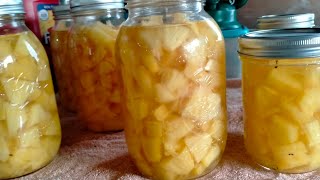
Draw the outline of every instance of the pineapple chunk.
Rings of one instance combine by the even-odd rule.
[[[195,90],[193,94],[182,113],[182,116],[188,118],[193,119],[197,121],[199,121],[200,125],[209,121],[213,119],[217,118],[217,116],[221,114],[221,108],[220,106],[221,102],[221,98],[219,94],[213,93],[212,93],[210,89],[202,86]]]
[[[188,149],[186,147],[180,154],[174,157],[162,160],[160,163],[161,170],[162,169],[163,169],[174,174],[181,175],[188,175],[193,169],[195,165],[192,157]]]
[[[111,27],[100,22],[98,22],[91,26],[85,27],[84,31],[85,31],[87,37],[97,45],[101,45],[101,47],[107,47],[111,48],[114,46],[114,42],[117,36],[118,32],[118,31],[112,28]]]
[[[224,120],[220,119],[217,119],[213,120],[208,129],[206,132],[209,132],[212,138],[219,141],[222,140],[226,133],[226,124]]]
[[[54,157],[58,152],[60,146],[61,138],[60,136],[42,136],[40,142],[41,140],[40,144],[41,142],[41,147],[44,148],[47,154],[50,158]]]
[[[160,28],[148,28],[139,30],[138,36],[140,39],[136,40],[142,43],[142,46],[148,49],[150,49],[156,52],[160,52],[162,47],[161,36],[162,36],[162,32]],[[124,60],[126,61],[125,58]]]
[[[5,138],[0,135],[0,163],[1,161],[3,162],[7,161],[9,159],[9,155],[10,153],[8,145],[5,139]]]
[[[304,82],[298,79],[302,78],[300,73],[287,69],[283,69],[280,67],[276,68],[273,68],[269,74],[267,78],[265,83],[274,89],[278,92],[283,95],[295,95],[301,93],[303,89],[302,84],[299,82]]]
[[[127,102],[127,107],[129,112],[133,119],[139,121],[145,118],[149,113],[149,104],[146,100],[142,99],[128,99]]]
[[[141,141],[142,141],[142,148],[146,158],[148,162],[153,162],[151,163],[160,162],[162,155],[161,151],[162,153],[161,145],[162,145],[161,141],[161,137],[143,137]]]
[[[31,127],[36,125],[42,122],[42,121],[46,121],[51,119],[51,114],[49,112],[45,111],[43,107],[39,104],[32,104],[29,111],[29,117],[27,121],[27,127]]]
[[[311,161],[309,167],[310,165],[310,168],[311,170],[316,169],[318,169],[320,165],[320,146],[319,144],[314,146],[310,149],[310,158],[311,156],[310,161]]]
[[[4,86],[5,92],[8,98],[12,104],[24,105],[29,97],[33,92],[37,85],[35,85],[37,84],[32,82],[19,79],[15,79],[11,78],[12,79],[2,78],[1,81],[2,85]]]
[[[281,107],[280,109],[285,112],[288,116],[289,117],[297,123],[297,124],[302,125],[313,120],[314,119],[313,115],[315,114],[311,113],[313,114],[307,114],[306,112],[302,112],[300,107],[295,104],[297,103],[291,102],[283,102],[281,103]]]
[[[9,40],[0,40],[0,45],[1,49],[0,54],[0,61],[4,61],[7,57],[12,55],[12,49],[11,44]]]
[[[10,160],[10,164],[14,167],[16,167],[13,169],[24,169],[24,171],[28,171],[28,169],[38,169],[40,168],[51,160],[51,158],[46,154],[44,149],[42,148],[44,147],[35,148],[31,147],[33,148],[20,148],[15,152]]]
[[[303,96],[300,101],[299,104],[300,109],[305,113],[312,116],[315,112],[320,111],[320,88],[311,88],[313,89],[308,89],[304,91]]]
[[[193,157],[195,161],[195,163],[199,163],[208,152],[208,151],[211,147],[212,141],[210,134],[204,133],[200,134],[193,134],[186,137],[184,141]]]
[[[5,102],[0,96],[0,123],[1,121],[6,119],[6,111],[5,106]]]
[[[204,37],[202,38],[198,38],[186,43],[183,47],[183,48],[185,59],[190,67],[191,65],[197,69],[198,69],[202,68],[206,66],[207,58],[207,47],[205,38]]]
[[[172,94],[167,87],[161,84],[157,84],[155,85],[156,91],[156,100],[161,103],[164,103],[173,101],[177,99],[177,97]]]
[[[191,175],[194,176],[198,176],[202,174],[207,168],[203,165],[200,163],[201,164],[197,164],[195,168],[192,170]]]
[[[158,72],[160,68],[159,67],[158,60],[150,53],[148,53],[144,55],[141,60],[144,66],[152,73],[156,73]]]
[[[190,35],[191,32],[190,29],[184,26],[177,26],[167,25],[163,30],[163,47],[164,49],[169,51],[173,51],[183,44],[187,39]],[[155,37],[154,35],[153,37]]]
[[[277,146],[272,147],[273,149],[273,153],[277,166],[279,170],[286,170],[306,165],[310,162],[310,158],[309,157],[308,152],[304,144],[300,141],[298,141],[298,142],[287,145]]]
[[[6,109],[7,125],[9,136],[14,137],[16,137],[19,131],[22,129],[26,122],[28,118],[26,111],[26,110],[18,108],[20,107],[9,105],[11,104],[6,104]]]
[[[8,78],[12,78],[13,77],[19,79],[27,80],[32,81],[36,81],[39,73],[40,73],[40,71],[36,62],[30,56],[26,56],[28,57],[18,59],[18,60],[8,64],[7,65],[4,71],[4,76]]]
[[[35,48],[37,47],[37,45],[31,42],[34,42],[29,36],[27,33],[21,33],[16,43],[14,50],[14,54],[20,58],[23,57],[30,55],[37,56],[38,53],[37,52]]]
[[[305,124],[305,134],[307,135],[308,143],[309,141],[309,146],[313,146],[319,144],[320,142],[320,124],[318,120],[314,120],[314,121],[309,122]]]
[[[45,66],[40,66],[40,71],[37,78],[39,82],[40,81],[46,81],[51,79],[51,75],[50,68],[49,69],[48,65],[43,65]]]
[[[298,140],[299,134],[299,128],[294,124],[288,120],[283,117],[279,115],[275,115],[270,119],[269,130],[269,140],[275,145],[279,144],[283,145],[286,144],[290,144]]]
[[[220,145],[215,144],[213,145],[212,145],[210,149],[209,149],[207,153],[201,161],[201,162],[206,168],[210,166],[214,161],[218,160],[218,159],[221,155],[222,152],[220,147],[218,146]]]
[[[148,120],[150,121],[145,121],[144,124],[144,135],[148,137],[161,137],[163,133],[162,134],[163,126],[162,122],[158,121],[152,121]]]
[[[140,91],[145,93],[145,95],[149,97],[153,97],[153,92],[154,94],[153,87],[153,83],[151,74],[142,66],[138,66],[140,67],[137,67],[137,73],[135,74],[135,78],[138,85],[139,85]]]
[[[159,106],[156,110],[155,110],[153,114],[154,114],[155,118],[159,121],[163,121],[167,118],[170,113],[169,109],[166,109],[168,108],[164,105]]]
[[[178,71],[174,69],[170,70],[164,70],[166,71],[162,72],[162,76],[161,79],[163,84],[176,98],[184,97],[187,91],[186,90],[188,87],[188,81],[183,74]]]
[[[278,93],[278,92],[271,88],[267,86],[260,86],[255,89],[254,99],[255,107],[257,112],[256,114],[260,115],[265,117],[266,112],[266,108],[274,108],[274,106],[278,104],[280,100],[281,94]]]
[[[28,129],[21,132],[20,139],[20,147],[25,148],[31,147],[34,148],[39,148],[41,147],[40,140],[40,132],[38,128],[39,127],[35,127],[35,128]]]

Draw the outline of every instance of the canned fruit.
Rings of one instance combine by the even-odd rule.
[[[320,95],[320,73],[318,69],[315,65],[303,66],[298,66],[282,65],[280,61],[268,59],[268,65],[262,63],[266,60],[261,59],[261,64],[252,63],[247,57],[243,56],[243,60],[248,61],[243,63],[243,83],[245,122],[245,141],[246,149],[256,162],[268,168],[287,173],[297,173],[311,171],[320,167],[320,160],[319,156],[316,152],[320,142],[320,118],[318,115],[320,111],[320,103],[319,99]],[[259,76],[255,73],[259,71]],[[293,61],[299,61],[298,58]]]
[[[223,54],[225,51],[217,51],[218,45],[223,50],[224,45],[223,40],[209,39],[215,32],[208,31],[209,35],[196,33],[210,27],[212,21],[192,22],[176,25],[163,25],[153,26],[150,19],[146,26],[122,27],[117,42],[117,55],[121,68],[123,84],[125,127],[126,139],[129,151],[139,169],[144,175],[157,179],[182,179],[200,176],[215,166],[220,159],[225,146],[226,136],[225,82],[224,55],[212,59],[212,54]],[[217,88],[213,87],[211,83],[215,83]]]
[[[72,58],[69,53],[68,44],[68,29],[64,28],[62,30],[58,29],[54,29],[51,31],[50,44],[51,51],[55,74],[57,83],[59,90],[59,96],[62,106],[67,110],[71,112],[76,112],[77,102],[77,96],[75,96],[74,84],[73,82],[75,78],[74,74],[72,73],[71,66],[71,62],[70,62]]]
[[[30,32],[4,36],[0,36],[0,44],[6,44],[6,54],[1,54],[1,63],[2,69],[0,73],[0,161],[0,179],[12,178],[24,175],[39,169],[49,163],[57,153],[60,145],[61,137],[61,132],[59,119],[52,85],[52,81],[49,73],[49,78],[41,78],[41,71],[48,71],[48,60],[44,53],[38,53],[43,50],[40,43],[34,42],[33,36]],[[46,96],[46,100],[40,101],[42,96]],[[53,102],[50,104],[46,103],[49,101]],[[47,64],[46,68],[43,64]]]
[[[80,119],[85,122],[90,130],[98,132],[122,130],[124,125],[121,117],[120,116],[121,104],[120,97],[121,95],[119,85],[120,82],[119,71],[116,65],[114,47],[118,32],[117,28],[116,28],[111,25],[107,25],[100,22],[94,22],[93,24],[87,25],[74,25],[71,31],[70,40],[70,46],[74,61],[71,62],[72,70],[75,77],[79,77],[73,79],[74,84],[72,84],[76,94],[77,109]],[[146,79],[142,79],[139,81],[146,89],[146,94],[148,91],[150,80]],[[148,77],[142,73],[147,73],[145,69],[141,67],[141,71],[136,75],[136,79]]]

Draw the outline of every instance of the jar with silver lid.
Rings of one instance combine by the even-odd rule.
[[[309,28],[305,29],[267,30],[252,32],[247,34],[239,39],[239,52],[242,63],[242,75],[244,118],[245,125],[244,130],[245,145],[248,152],[257,163],[264,167],[277,171],[287,173],[301,173],[314,170],[320,168],[320,29],[314,28]]]
[[[120,79],[119,71],[116,67],[115,52],[114,48],[120,25],[126,20],[126,13],[123,0],[71,0],[70,2],[72,15],[74,20],[70,33],[68,44],[69,56],[71,60],[71,67],[74,78],[73,80],[74,84],[73,87],[75,91],[77,105],[76,109],[78,113],[79,119],[83,121],[87,126],[89,130],[97,132],[123,130],[123,122],[120,116],[120,109],[121,104],[119,87]]]
[[[0,74],[0,171],[0,179],[7,179],[22,176],[34,172],[50,163],[58,152],[61,140],[61,131],[59,118],[47,54],[41,43],[33,33],[26,27],[24,19],[25,14],[22,0],[8,0],[4,1],[0,1],[0,65],[1,69]]]
[[[311,28],[315,26],[315,25],[314,21],[315,17],[314,13],[306,13],[304,14],[290,14],[272,15],[268,15],[262,16],[257,19],[257,29],[263,30],[264,29],[281,29],[300,28]]]
[[[76,112],[76,96],[74,96],[73,81],[74,77],[70,70],[70,62],[71,58],[68,57],[69,51],[67,46],[68,38],[69,31],[73,22],[73,20],[70,11],[70,6],[68,0],[57,6],[53,7],[53,12],[55,19],[55,25],[52,29],[50,35],[50,45],[52,57],[52,61],[56,78],[56,80],[58,87],[59,98],[61,105],[63,109],[69,112]]]

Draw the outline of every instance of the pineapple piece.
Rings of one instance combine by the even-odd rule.
[[[319,144],[314,146],[310,149],[310,164],[309,166],[311,170],[316,169],[318,169],[320,165],[320,146]]]
[[[162,36],[162,29],[158,28],[147,28],[139,30],[139,31],[138,35],[137,35],[139,39],[136,41],[142,43],[141,45],[146,48],[149,49],[153,50],[155,52],[161,52],[162,46],[161,38]],[[128,58],[123,58],[124,60]]]
[[[46,81],[51,79],[51,74],[50,69],[48,65],[43,65],[45,66],[40,66],[39,70],[40,69],[37,79],[39,80],[37,81]]]
[[[31,81],[36,81],[38,76],[40,72],[40,70],[35,60],[33,60],[30,56],[26,56],[28,57],[18,59],[17,61],[7,64],[4,71],[4,76],[8,78],[13,78]]]
[[[40,132],[38,128],[39,127],[34,127],[36,128],[32,128],[22,131],[20,134],[20,147],[25,148],[39,148],[41,147],[40,140]]]
[[[275,115],[270,119],[269,130],[269,140],[275,145],[279,144],[283,145],[286,144],[290,144],[298,140],[299,136],[299,128],[294,124],[288,120],[283,117],[279,115]]]
[[[273,68],[269,74],[265,82],[268,85],[278,92],[282,95],[286,95],[289,96],[299,94],[302,92],[303,88],[303,84],[299,83],[304,81],[301,81],[301,74],[292,70],[279,67],[277,68]]]
[[[12,49],[11,44],[9,40],[0,40],[0,45],[1,49],[0,56],[0,61],[3,61],[7,58],[12,55]]]
[[[201,164],[197,164],[195,168],[191,171],[191,175],[194,176],[198,176],[202,174],[207,168],[203,165],[200,163]]]
[[[158,121],[163,121],[167,118],[170,113],[170,111],[165,105],[161,105],[156,109],[155,109],[154,113],[153,113],[155,117]]]
[[[188,64],[187,66],[192,66],[196,68],[196,69],[200,69],[205,67],[207,62],[207,54],[208,54],[207,50],[207,46],[205,37],[200,37],[198,38],[186,43],[183,47],[183,53],[184,57]]]
[[[158,60],[154,57],[152,53],[146,53],[141,59],[141,61],[146,68],[152,73],[157,73],[160,69],[158,62]]]
[[[40,144],[41,142],[41,147],[45,149],[46,153],[48,156],[48,157],[52,158],[58,153],[60,145],[61,139],[61,137],[59,136],[42,136],[40,140],[41,141]]]
[[[180,26],[167,25],[167,26],[163,28],[163,35],[162,39],[163,43],[163,47],[164,49],[169,51],[173,51],[183,44],[187,39],[190,35],[191,32],[190,29],[185,26],[178,25]],[[153,37],[156,37],[154,34]]]
[[[46,154],[44,149],[42,148],[44,147],[35,148],[31,147],[33,148],[20,148],[15,152],[13,154],[9,162],[14,168],[12,169],[22,169],[29,172],[29,169],[38,169],[42,167],[48,162],[52,159]]]
[[[29,97],[33,92],[37,85],[35,85],[37,84],[32,82],[19,79],[15,79],[11,78],[12,79],[2,78],[1,81],[2,85],[4,86],[5,92],[8,98],[12,104],[23,105],[24,105]]]
[[[301,109],[296,103],[292,102],[285,102],[285,101],[281,103],[281,111],[286,112],[284,113],[288,114],[288,117],[295,121],[297,124],[302,125],[313,120],[314,120],[313,113],[311,114],[307,114],[306,112],[302,112]]]
[[[28,116],[29,115],[26,125],[27,127],[31,127],[36,125],[42,122],[42,121],[46,121],[51,119],[51,114],[49,112],[45,111],[43,107],[39,104],[35,104],[31,105]]]
[[[153,84],[152,77],[148,71],[142,66],[138,66],[140,67],[137,67],[137,73],[135,74],[135,78],[138,85],[141,90],[140,91],[145,93],[145,95],[149,97],[153,97],[154,92],[153,89],[154,85]]]
[[[193,94],[182,113],[182,116],[188,118],[198,121],[199,121],[200,125],[218,117],[221,113],[221,98],[219,94],[213,93],[212,94],[211,90],[206,87],[200,86],[199,88],[195,90]]]
[[[303,96],[300,101],[299,104],[299,106],[302,111],[303,112],[309,115],[313,115],[315,112],[320,111],[320,88],[311,88],[313,89],[308,89],[304,91]]]
[[[161,147],[162,143],[161,141],[161,137],[143,137],[141,141],[142,141],[142,148],[146,158],[148,162],[157,163],[155,162],[160,162],[160,161],[162,157],[162,151]]]
[[[6,137],[8,133],[7,130],[7,128],[6,121],[0,121],[0,136]]]
[[[174,174],[181,175],[188,175],[193,169],[195,165],[193,160],[192,156],[187,148],[185,148],[180,154],[174,157],[166,159],[164,159],[160,162],[160,166],[162,170],[163,169]]]
[[[141,21],[141,25],[144,26],[151,26],[162,25],[163,23],[163,16],[161,15],[153,15],[142,19]]]
[[[266,112],[265,112],[267,108],[274,108],[275,105],[279,104],[279,103],[281,96],[277,91],[267,86],[260,86],[256,88],[254,95],[254,99],[255,107],[257,112],[256,114],[260,115],[265,117],[266,116]]]
[[[217,119],[213,120],[208,129],[208,130],[205,131],[209,133],[210,133],[211,137],[216,140],[221,141],[224,136],[225,136],[226,132],[226,122],[224,120],[220,119]]]
[[[85,36],[86,36],[97,45],[101,45],[101,47],[106,47],[110,48],[114,47],[114,42],[116,39],[118,32],[118,31],[112,28],[111,27],[100,22],[98,22],[91,26],[89,26],[84,28]]]
[[[156,91],[156,100],[161,103],[165,103],[173,101],[177,99],[177,97],[172,94],[167,87],[162,84],[157,84],[155,85]]]
[[[14,54],[20,58],[20,57],[24,57],[30,55],[32,55],[37,57],[38,52],[37,54],[36,48],[37,46],[32,39],[30,39],[29,35],[26,33],[21,33],[16,43],[14,50]]]
[[[9,158],[10,156],[9,155],[10,153],[8,145],[5,139],[5,138],[0,135],[0,162],[6,162]]]
[[[159,121],[152,121],[148,120],[143,123],[144,127],[144,135],[148,137],[161,137],[163,134],[163,123]]]
[[[219,159],[222,153],[221,149],[218,144],[212,144],[210,149],[209,149],[207,153],[201,161],[201,165],[202,163],[206,168],[210,166],[214,161],[218,160],[218,157]]]
[[[308,152],[304,144],[300,141],[298,141],[298,142],[286,145],[276,146],[272,146],[273,151],[274,159],[276,162],[277,166],[280,171],[294,168],[306,165],[310,162],[310,158],[309,157]]]
[[[162,73],[161,80],[164,86],[177,98],[184,97],[187,93],[186,89],[188,88],[188,81],[183,74],[178,71],[174,69],[170,70],[166,70],[163,72]]]
[[[5,102],[0,96],[0,122],[6,119],[6,111],[5,106]]]
[[[145,118],[149,113],[149,104],[146,100],[142,99],[128,99],[127,102],[127,107],[129,112],[134,120],[139,121]]]
[[[6,104],[6,109],[7,125],[9,136],[13,137],[17,137],[19,131],[22,129],[26,122],[28,118],[27,113],[25,109],[20,109],[19,107],[11,105],[12,104]]]
[[[208,151],[211,147],[212,141],[211,135],[206,133],[202,133],[200,134],[193,134],[188,136],[184,139],[185,143],[193,157],[195,161],[195,163],[199,163],[208,152]]]
[[[304,128],[305,130],[305,134],[307,135],[308,143],[309,141],[309,146],[313,146],[319,144],[320,142],[320,124],[318,120],[314,120],[314,121],[309,122],[305,124]]]

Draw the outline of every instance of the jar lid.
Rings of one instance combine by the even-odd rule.
[[[124,0],[72,0],[70,1],[71,11],[72,13],[84,11],[99,10],[113,9],[120,8],[124,8]]]
[[[298,28],[310,28],[316,25],[314,23],[315,15],[312,13],[306,13],[304,14],[290,14],[274,15],[270,15],[262,16],[257,19],[257,28],[260,29],[279,29]]]
[[[57,5],[59,6],[54,6],[53,8],[53,12],[54,16],[57,16],[55,17],[65,15],[70,15],[70,5]]]
[[[295,29],[271,30],[264,30],[256,31],[248,33],[243,36],[239,38],[239,53],[242,54],[251,56],[264,57],[292,58],[301,58],[316,57],[320,57],[320,28],[299,28]]]
[[[69,5],[70,4],[70,0],[60,0],[60,3],[58,4],[63,5]]]
[[[24,10],[23,4],[23,0],[0,0],[0,15],[11,14],[21,14],[25,13]]]

